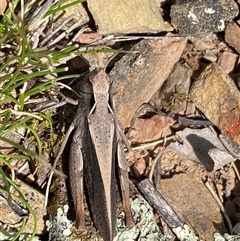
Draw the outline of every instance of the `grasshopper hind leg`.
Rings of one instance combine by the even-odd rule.
[[[117,151],[118,165],[119,177],[121,193],[123,204],[124,211],[125,215],[125,220],[127,228],[128,227],[133,227],[135,224],[132,214],[130,202],[129,197],[129,186],[128,171],[128,167],[127,162],[124,151],[122,141],[118,141]]]
[[[79,232],[80,231],[86,231],[85,218],[84,205],[83,178],[83,156],[81,142],[78,141],[82,139],[81,138],[79,139],[81,132],[80,130],[80,133],[78,128],[73,136],[73,140],[71,146],[69,160],[69,169],[70,183],[72,195],[76,212],[76,216],[75,225]]]

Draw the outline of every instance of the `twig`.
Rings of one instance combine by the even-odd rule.
[[[83,33],[84,33],[85,29],[86,31],[87,26],[83,26],[74,36],[71,41],[68,42],[67,46],[68,46],[74,43],[79,36]]]
[[[211,184],[207,181],[206,180],[205,185],[209,191],[210,192],[217,203],[219,207],[222,212],[225,219],[229,228],[230,234],[232,234],[232,225],[230,220],[221,202],[219,198],[214,191],[210,185]]]
[[[179,124],[186,126],[194,125],[199,126],[214,126],[214,125],[211,121],[205,120],[189,119],[191,118],[181,117],[182,116],[178,117],[178,120]]]
[[[60,25],[45,38],[43,40],[40,44],[39,46],[43,46],[52,38],[53,38],[54,35],[64,27],[64,25],[65,25],[70,21],[72,20],[75,14],[73,14],[71,15],[64,20]]]
[[[26,162],[15,172],[18,174],[20,174],[29,166],[28,161],[24,161]]]
[[[149,174],[149,178],[150,182],[154,182],[152,181],[154,170],[155,168],[157,163],[163,152],[163,150],[161,150],[161,152],[160,150],[155,158],[154,158],[152,166]]]
[[[171,207],[163,197],[156,189],[153,185],[149,180],[150,179],[144,179],[144,180],[140,182],[137,186],[146,199],[154,208],[159,214],[164,221],[172,228],[178,227],[182,227],[183,229],[184,223]]]
[[[68,140],[68,138],[73,130],[75,128],[73,123],[72,123],[69,128],[65,136],[63,143],[62,143],[59,151],[57,156],[55,160],[52,168],[53,168],[54,171],[56,168],[57,163],[65,147]],[[47,207],[47,203],[49,194],[49,190],[51,183],[54,172],[52,171],[50,174],[47,184],[45,195],[44,206],[45,209]]]
[[[51,49],[53,46],[55,49],[55,44],[65,37],[66,37],[66,35],[70,33],[72,31],[78,27],[79,27],[82,25],[78,22],[77,21],[74,25],[64,32],[62,33],[48,45],[48,49]]]
[[[164,143],[166,141],[174,139],[175,137],[176,136],[172,135],[167,137],[164,139],[166,140],[162,139],[148,143],[144,144],[134,147],[131,148],[131,150],[135,150],[133,151],[144,149],[155,146],[159,144]]]
[[[81,98],[81,96],[74,90],[69,86],[63,83],[59,82],[56,83],[58,84],[56,85],[61,86],[69,90],[75,94],[78,98]],[[65,98],[66,100],[66,97]]]
[[[24,115],[33,117],[39,120],[43,120],[44,119],[36,114],[31,113],[22,111],[16,111],[12,109],[8,108],[10,109],[1,110],[0,113],[5,113],[3,112],[9,111],[18,116],[24,116]]]
[[[47,0],[43,5],[43,6],[39,7],[38,13],[37,11],[29,22],[27,26],[27,28],[30,32],[31,31],[38,26],[46,12],[47,12],[52,5],[53,4],[53,0]]]
[[[51,105],[42,109],[41,107],[38,107],[33,110],[37,110],[40,111],[41,109],[41,112],[44,112],[48,110],[55,109],[56,109],[67,104],[68,103],[70,103],[66,100],[62,101],[61,101],[53,105]]]

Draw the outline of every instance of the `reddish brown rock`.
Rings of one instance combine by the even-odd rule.
[[[135,122],[132,130],[129,137],[130,141],[135,143],[139,143],[150,142],[158,139],[162,137],[163,136],[168,135],[171,133],[170,126],[171,126],[176,122],[170,117],[166,116],[154,115],[153,117],[149,118],[138,118]]]
[[[235,48],[238,53],[240,53],[240,41],[239,43],[240,35],[240,28],[236,23],[232,22],[228,24],[225,31],[225,41],[231,46]]]
[[[221,212],[216,202],[203,183],[200,176],[191,174],[178,174],[168,179],[162,179],[161,182],[162,194],[169,204],[180,217],[186,223],[195,230],[196,234],[200,236],[203,240],[207,240],[209,241],[213,240],[213,233],[217,231],[221,233],[227,232]]]
[[[172,69],[170,74],[161,89],[154,94],[151,99],[150,102],[156,109],[165,109],[165,110],[183,114],[186,110],[187,102],[187,97],[189,93],[191,78],[193,72],[189,65],[187,64],[176,63]]]
[[[204,51],[208,49],[209,51],[209,49],[213,49],[217,46],[216,45],[213,41],[208,40],[206,41],[202,39],[194,37],[191,40],[192,43],[195,48],[200,51]]]
[[[240,95],[239,91],[231,78],[227,75],[224,72],[218,65],[213,63],[206,67],[206,68],[202,73],[194,84],[191,90],[191,98],[199,109],[204,113],[206,117],[218,127],[221,131],[223,135],[227,136],[240,145]]]
[[[131,53],[125,55],[121,60],[116,63],[114,68],[110,73],[113,80],[111,87],[111,91],[113,98],[113,106],[118,120],[124,129],[130,122],[137,109],[144,103],[148,102],[156,91],[160,89],[160,88],[171,72],[174,65],[179,59],[186,45],[186,39],[182,38],[178,41],[173,38],[166,38],[168,39],[156,40],[144,40],[140,42],[131,49]]]
[[[233,72],[234,69],[238,59],[238,55],[228,51],[224,51],[219,58],[218,61],[219,66],[223,69],[224,72],[228,74],[232,72]]]
[[[207,60],[211,62],[216,62],[217,60],[217,56],[214,50],[206,50],[203,55],[203,59]]]
[[[80,35],[77,39],[78,42],[82,44],[89,44],[101,39],[102,37],[99,33],[91,31],[85,31],[84,33]]]
[[[135,178],[139,178],[145,173],[146,169],[146,160],[145,162],[144,158],[141,158],[137,160],[134,164],[132,168],[132,170],[134,174]]]

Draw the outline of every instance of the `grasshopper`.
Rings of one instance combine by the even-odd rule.
[[[89,77],[91,84],[95,103],[91,109],[91,96],[85,93],[80,101],[75,118],[68,131],[68,133],[75,129],[70,151],[69,164],[70,183],[72,195],[76,212],[76,219],[75,223],[76,227],[79,231],[84,231],[86,228],[85,224],[83,186],[83,177],[85,179],[94,223],[105,241],[112,241],[115,235],[116,227],[116,204],[115,181],[116,172],[115,159],[118,158],[118,171],[122,197],[126,220],[126,226],[130,227],[134,225],[131,210],[129,198],[128,173],[128,169],[122,143],[114,114],[109,102],[109,89],[113,79],[105,72],[105,68],[100,68],[96,74]]]

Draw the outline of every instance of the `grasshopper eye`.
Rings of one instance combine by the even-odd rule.
[[[96,82],[96,75],[93,75],[89,77],[89,81],[92,83]]]
[[[112,82],[112,77],[109,75],[107,75],[107,81],[110,85]]]

